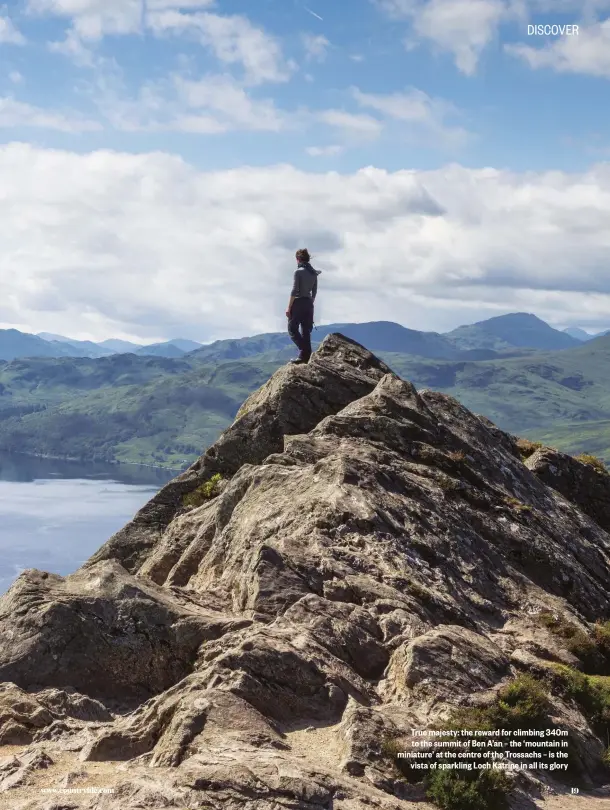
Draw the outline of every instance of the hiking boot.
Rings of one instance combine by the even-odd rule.
[[[306,361],[301,358],[296,358],[289,361],[290,364],[304,364]]]

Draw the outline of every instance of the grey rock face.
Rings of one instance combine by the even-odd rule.
[[[203,802],[206,807],[241,810],[291,808],[356,810],[405,807],[422,797],[399,781],[383,751],[382,741],[444,719],[451,708],[490,694],[520,670],[539,667],[542,659],[570,662],[569,654],[530,616],[541,610],[557,611],[582,628],[610,615],[610,543],[603,512],[588,506],[585,493],[561,488],[538,458],[522,464],[512,438],[445,395],[417,391],[356,343],[331,334],[306,365],[282,368],[244,404],[234,423],[191,469],[171,483],[74,575],[65,578],[26,571],[0,601],[0,680],[11,684],[0,691],[0,733],[32,745],[62,743],[87,763],[123,763],[115,793],[92,799],[91,808],[183,807]],[[181,498],[217,472],[223,476],[223,487],[199,508],[184,510]],[[553,711],[594,747],[585,719],[557,700]]]

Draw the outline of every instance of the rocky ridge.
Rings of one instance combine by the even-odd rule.
[[[419,786],[404,784],[383,752],[383,741],[446,719],[455,707],[490,698],[519,671],[535,672],[554,661],[574,666],[575,658],[536,616],[551,611],[588,633],[596,620],[610,618],[610,479],[569,457],[543,447],[524,461],[517,440],[445,395],[417,390],[356,342],[335,334],[327,336],[307,366],[285,366],[244,403],[233,424],[191,468],[168,484],[76,573],[66,578],[31,570],[23,573],[0,602],[0,806],[29,810],[83,807],[98,810],[169,807],[235,810],[358,810],[426,807]],[[553,720],[571,730],[588,787],[602,779],[599,760],[603,745],[575,706],[554,695]],[[94,773],[113,793],[45,795],[38,788],[86,783]],[[527,808],[548,784],[523,774],[515,780],[514,800]],[[217,474],[221,482],[202,506],[186,508],[183,499]]]

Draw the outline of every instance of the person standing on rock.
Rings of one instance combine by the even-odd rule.
[[[300,249],[296,251],[297,269],[294,274],[294,280],[286,315],[288,319],[288,334],[299,350],[299,357],[290,362],[298,364],[308,362],[312,353],[311,342],[311,334],[314,322],[314,304],[317,293],[317,278],[321,271],[315,270],[310,263],[310,255],[307,249]]]

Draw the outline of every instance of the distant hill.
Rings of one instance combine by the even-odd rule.
[[[102,347],[107,348],[117,353],[131,353],[143,347],[139,344],[136,344],[131,342],[115,339],[108,339],[97,344]]]
[[[448,336],[433,332],[425,332],[409,329],[399,324],[391,322],[378,321],[365,323],[337,323],[315,327],[312,336],[312,346],[317,346],[329,333],[338,332],[362,344],[374,352],[394,352],[433,359],[476,360],[492,359],[504,353],[474,346],[466,349],[460,349]],[[297,352],[287,333],[267,333],[245,338],[221,340],[203,346],[193,353],[197,358],[216,361],[242,359],[263,354],[269,358],[273,352],[277,360],[286,360]],[[506,351],[513,354],[522,353],[509,346]]]
[[[563,331],[573,337],[583,342],[587,341],[610,334],[610,330],[606,330],[595,334],[591,334],[582,329],[575,327],[563,329]]]
[[[35,335],[24,333],[14,329],[0,330],[0,360],[11,360],[21,357],[61,357],[70,356],[78,350],[68,344],[57,341],[51,342],[43,339]]]
[[[523,313],[513,313],[459,328],[446,334],[414,330],[393,322],[381,321],[362,323],[339,323],[317,326],[312,335],[312,343],[316,347],[327,334],[339,332],[366,346],[373,352],[393,352],[431,359],[458,360],[484,360],[526,354],[542,349],[560,350],[579,345],[581,341],[563,332],[554,329],[534,315]],[[286,332],[268,333],[234,339],[225,339],[204,345],[192,340],[178,338],[145,346],[111,338],[98,343],[76,340],[60,335],[41,333],[38,337],[7,329],[13,333],[12,339],[4,338],[5,354],[2,354],[2,341],[0,337],[0,358],[35,356],[41,357],[50,356],[99,357],[119,353],[134,353],[140,356],[157,356],[178,358],[187,353],[193,352],[201,359],[213,361],[242,359],[263,354],[280,361],[288,359],[296,350]],[[24,339],[20,344],[16,335],[22,335]]]
[[[577,327],[571,327],[563,330],[563,332],[578,340],[583,342],[591,339],[596,336],[590,334],[584,330]]]
[[[495,351],[505,351],[511,348],[524,348],[544,350],[561,350],[577,346],[581,341],[565,333],[555,329],[533,314],[525,313],[514,313],[492,318],[470,325],[461,326],[445,335],[462,349],[487,349]]]
[[[186,351],[178,347],[172,342],[167,342],[163,343],[155,344],[143,347],[134,352],[136,355],[143,356],[154,356],[172,358],[176,358],[181,357],[187,353]]]
[[[294,352],[279,334],[237,341],[222,341],[176,358],[121,353],[102,358],[32,358],[0,363],[0,449],[79,458],[179,465],[195,459],[229,424],[246,395],[257,388]],[[502,428],[574,452],[593,451],[610,462],[610,336],[590,340],[567,350],[498,356],[490,360],[428,358],[405,353],[377,351],[393,370],[420,388],[430,388],[451,394],[471,409],[492,419]],[[260,352],[246,357],[218,356],[255,350]]]
[[[37,336],[47,341],[51,342],[55,341],[68,343],[72,343],[73,339],[60,335],[46,332],[42,332],[37,334]]]
[[[203,344],[191,340],[185,339],[173,339],[167,342],[173,345],[185,352],[190,352],[199,349]]]
[[[54,335],[50,333],[39,333],[37,336],[53,344],[58,343],[62,344],[65,348],[66,355],[93,358],[107,356],[114,352],[110,349],[90,341],[82,341],[65,337],[60,335]],[[71,346],[74,350],[72,352]]]

